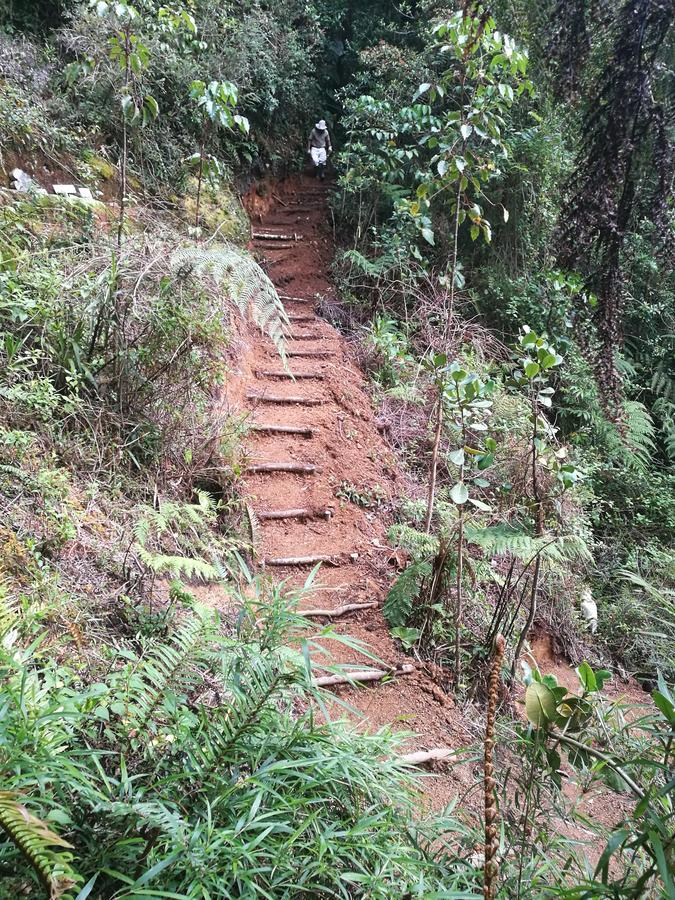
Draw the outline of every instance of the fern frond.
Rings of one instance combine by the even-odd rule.
[[[280,354],[284,355],[285,338],[289,320],[283,305],[272,282],[262,269],[250,256],[235,248],[221,245],[217,248],[207,248],[196,246],[181,248],[174,253],[171,259],[171,268],[177,272],[192,272],[198,277],[212,280],[220,288],[226,288],[228,298],[242,316],[250,316],[261,331],[269,336]]]
[[[245,507],[249,525],[249,529],[251,545],[254,549],[261,546],[261,529],[259,520],[252,507],[247,503]]]
[[[414,560],[429,558],[435,556],[439,549],[439,542],[438,538],[420,531],[406,524],[395,524],[389,529],[388,540],[391,545],[400,547],[408,552]]]
[[[138,667],[127,685],[126,696],[122,699],[127,711],[126,716],[137,730],[152,726],[157,709],[170,691],[173,695],[187,691],[201,675],[195,665],[213,632],[212,621],[205,611],[190,616],[166,643],[157,646],[139,662]]]
[[[648,466],[655,449],[655,428],[653,420],[645,405],[639,401],[627,400],[623,405],[624,442],[634,452],[627,459],[628,465],[632,463],[634,467],[643,470]]]
[[[167,574],[175,578],[184,578],[189,579],[198,578],[205,582],[213,582],[223,580],[223,569],[219,566],[208,562],[201,558],[157,553],[147,550],[143,545],[136,543],[133,547],[141,561],[152,571],[157,574]]]
[[[521,529],[504,524],[492,526],[480,527],[472,525],[465,526],[465,535],[467,543],[473,544],[481,548],[487,556],[495,556],[509,553],[524,561],[529,560],[536,552],[538,548],[536,540]]]
[[[429,577],[432,572],[432,565],[427,559],[414,562],[405,569],[393,584],[389,591],[383,607],[383,614],[391,628],[405,625],[410,619],[414,603],[418,596],[423,579]]]
[[[9,791],[0,791],[0,828],[21,853],[33,869],[40,882],[47,892],[50,900],[56,900],[80,880],[70,865],[72,854],[56,851],[52,848],[57,847],[71,850],[72,845],[48,828],[46,823],[33,815],[20,803],[17,795]]]
[[[202,708],[201,733],[196,736],[194,763],[200,771],[228,761],[228,755],[232,749],[238,747],[243,736],[255,728],[264,728],[263,711],[280,696],[281,692],[298,680],[298,668],[282,667],[280,658],[259,655],[254,657],[238,658],[228,671],[227,686],[229,697],[227,704],[216,709]]]

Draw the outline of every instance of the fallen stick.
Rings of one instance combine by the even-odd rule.
[[[298,610],[296,614],[306,617],[317,617],[336,618],[347,614],[351,612],[365,609],[376,608],[379,604],[375,601],[372,602],[347,604],[333,609],[319,609]]]
[[[287,397],[267,394],[263,395],[248,393],[247,399],[252,400],[256,400],[260,402],[278,404],[297,404],[307,406],[317,406],[328,402],[324,399],[314,398],[308,398],[300,396],[289,396]]]
[[[324,380],[326,376],[322,373],[294,373],[281,370],[256,370],[256,377],[262,377],[293,380],[305,380],[309,379],[320,380]]]
[[[255,424],[252,430],[261,433],[273,433],[297,435],[310,438],[314,437],[314,430],[308,427],[279,425],[273,424]]]
[[[275,193],[272,193],[272,197],[279,203],[284,207],[288,207],[288,203],[287,203]]]
[[[436,748],[431,750],[413,752],[400,757],[400,761],[412,765],[419,765],[433,761],[437,761],[441,762],[449,759],[456,755],[455,751],[449,748]]]
[[[288,462],[270,462],[268,463],[253,464],[246,467],[246,473],[250,474],[282,472],[304,474],[313,474],[318,471],[317,466],[310,464],[303,464]]]
[[[328,509],[322,509],[299,508],[295,509],[287,509],[273,510],[255,511],[259,520],[281,520],[294,518],[305,519],[315,518],[330,519],[333,514],[332,510]]]
[[[404,665],[397,669],[353,671],[340,675],[321,676],[312,680],[313,685],[317,687],[325,687],[343,684],[352,684],[355,682],[366,682],[379,681],[387,677],[409,674],[415,671],[414,665]]]
[[[314,555],[302,557],[286,557],[268,558],[264,560],[264,565],[281,567],[292,566],[297,566],[314,565],[320,563],[324,563],[331,566],[338,567],[341,563],[335,557],[324,555]]]

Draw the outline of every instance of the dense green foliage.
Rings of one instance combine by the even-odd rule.
[[[488,667],[498,633],[506,638],[503,717],[495,756],[501,825],[500,897],[631,898],[672,895],[675,577],[675,287],[672,280],[672,9],[667,0],[497,0],[492,4],[430,0],[281,0],[277,2],[0,0],[0,634],[0,896],[90,898],[343,897],[473,897],[482,891],[482,824],[470,802],[423,822],[416,783],[392,733],[363,734],[331,718],[307,662],[332,633],[294,614],[298,594],[248,573],[255,561],[256,521],[237,492],[247,423],[221,405],[222,387],[236,373],[237,332],[255,326],[269,334],[282,356],[288,320],[273,284],[243,247],[249,233],[236,190],[300,167],[308,125],[325,115],[339,150],[331,203],[339,246],[333,270],[342,323],[355,330],[379,411],[405,474],[406,489],[392,510],[380,485],[340,483],[336,496],[392,519],[389,542],[408,565],[393,582],[383,612],[400,647],[439,667],[472,721],[483,712]],[[573,817],[563,779],[574,770],[581,781],[631,798],[616,829],[592,822],[601,852],[595,867],[551,823]],[[531,638],[543,630],[577,667],[581,690],[572,693],[532,665]],[[604,684],[624,673],[638,675],[650,693],[639,712],[605,699]],[[88,185],[96,198],[63,198],[38,190],[41,181]],[[25,193],[9,189],[17,165],[36,180]],[[519,680],[525,683],[524,716],[509,715]],[[205,582],[218,614],[198,601]]]

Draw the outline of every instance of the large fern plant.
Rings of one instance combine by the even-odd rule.
[[[244,317],[249,316],[262,332],[271,338],[279,352],[283,355],[285,338],[289,322],[285,309],[271,280],[254,260],[240,250],[228,245],[220,245],[216,247],[184,247],[174,252],[171,258],[171,265],[174,272],[184,274],[191,273],[214,284]]]

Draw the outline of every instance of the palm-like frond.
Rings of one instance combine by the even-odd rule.
[[[71,845],[58,835],[49,829],[46,823],[29,812],[15,793],[8,791],[0,791],[0,828],[26,859],[32,868],[51,900],[55,900],[76,884],[79,878],[69,865],[73,855],[62,850],[70,850]],[[61,848],[61,851],[54,850],[55,847]]]
[[[284,341],[289,321],[283,305],[272,282],[262,269],[250,256],[235,248],[222,245],[214,249],[196,246],[181,248],[174,253],[171,259],[172,269],[177,272],[191,272],[200,278],[213,280],[219,288],[226,288],[227,298],[238,310],[242,316],[250,315],[254,323],[271,338],[281,355],[284,355]]]

